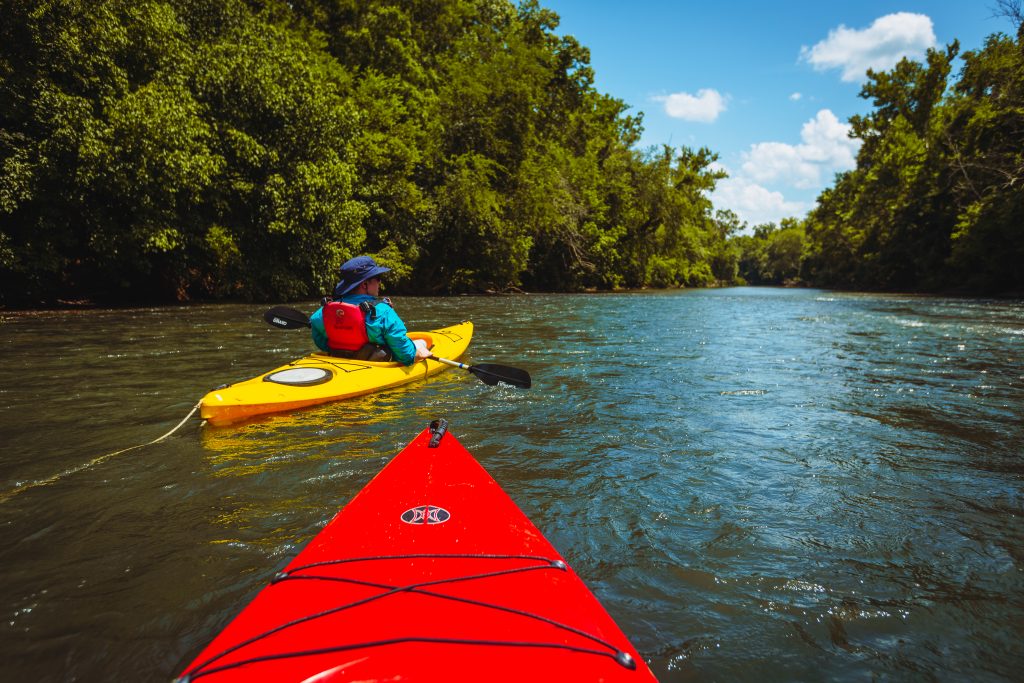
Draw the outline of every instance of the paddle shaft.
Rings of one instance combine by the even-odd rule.
[[[471,367],[463,363],[444,358],[439,357],[431,355],[428,359],[437,361],[455,367],[468,370]]]

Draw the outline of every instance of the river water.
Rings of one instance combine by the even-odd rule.
[[[695,291],[396,300],[411,329],[429,329],[471,318],[477,325],[469,359],[524,367],[535,379],[531,391],[487,386],[456,369],[407,388],[218,429],[194,417],[165,441],[114,455],[119,450],[153,440],[175,426],[207,390],[261,373],[310,351],[307,333],[271,329],[261,321],[262,306],[240,305],[0,314],[0,610],[0,667],[9,681],[170,680],[315,532],[432,418],[440,416],[581,575],[663,681],[1020,680],[1024,654],[1024,302],[743,288]]]

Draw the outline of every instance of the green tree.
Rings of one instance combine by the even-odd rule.
[[[756,226],[752,235],[741,235],[734,238],[735,247],[740,251],[739,262],[739,274],[745,282],[755,285],[775,285],[796,284],[802,281],[801,275],[807,247],[804,223],[792,218],[783,218],[779,225],[769,223]]]
[[[351,82],[347,73],[327,53],[317,51],[287,29],[253,19],[204,45],[192,84],[217,134],[217,150],[227,161],[228,170],[210,197],[210,225],[237,258],[226,258],[224,253],[211,254],[218,262],[234,264],[226,282],[247,296],[261,298],[292,298],[328,288],[339,263],[362,250],[366,236],[362,221],[369,212],[354,195],[357,173],[349,143],[358,132],[358,114],[346,94]]]
[[[1019,30],[1016,41],[1001,35],[990,36],[982,50],[965,53],[961,77],[955,88],[956,96],[951,104],[944,140],[950,152],[951,173],[957,205],[956,223],[951,237],[952,247],[950,266],[957,280],[971,290],[1024,292],[1024,270],[1020,265],[1024,259],[1024,131],[1024,30]]]
[[[596,91],[588,50],[571,37],[556,35],[558,16],[531,0],[189,0],[0,0],[0,236],[0,304],[30,304],[70,298],[155,301],[213,297],[284,299],[308,296],[329,289],[342,260],[369,251],[394,269],[393,287],[430,292],[502,290],[522,286],[546,289],[703,285],[734,280],[740,253],[729,243],[730,223],[717,220],[707,196],[719,177],[711,150],[636,150],[643,122],[624,102]]]
[[[870,115],[851,117],[852,135],[862,140],[855,170],[838,176],[834,188],[822,194],[810,215],[807,234],[812,243],[809,269],[818,283],[862,288],[907,289],[923,286],[941,269],[949,251],[948,237],[951,225],[945,186],[946,166],[941,141],[944,112],[943,98],[950,69],[959,48],[955,42],[943,51],[929,50],[925,65],[904,58],[891,72],[868,72],[868,81],[862,88],[861,96],[871,99],[876,108]]]
[[[1000,3],[1001,13],[1015,22],[1016,40],[1000,34],[990,36],[982,49],[965,53],[959,77],[950,84],[950,67],[957,50],[956,42],[943,52],[931,50],[924,65],[903,61],[889,73],[872,73],[861,94],[872,99],[875,109],[870,115],[852,119],[854,134],[863,141],[856,169],[837,178],[835,186],[823,193],[807,222],[806,272],[816,283],[837,286],[985,292],[1020,292],[1024,286],[1019,265],[1024,252],[1024,194],[1019,190],[1024,174],[1021,132],[1024,128],[1024,42],[1019,2]]]

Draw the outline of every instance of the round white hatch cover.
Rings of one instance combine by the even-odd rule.
[[[272,382],[286,385],[303,386],[316,385],[330,380],[332,376],[331,371],[321,368],[290,368],[272,373],[264,377],[264,381]]]

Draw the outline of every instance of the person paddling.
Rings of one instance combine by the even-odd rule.
[[[344,263],[340,268],[340,280],[334,289],[333,294],[310,318],[312,338],[316,346],[332,355],[354,359],[376,361],[397,361],[407,366],[432,355],[423,340],[413,340],[408,337],[406,326],[391,304],[390,300],[378,298],[382,274],[389,272],[390,268],[379,266],[370,256],[358,256]]]

